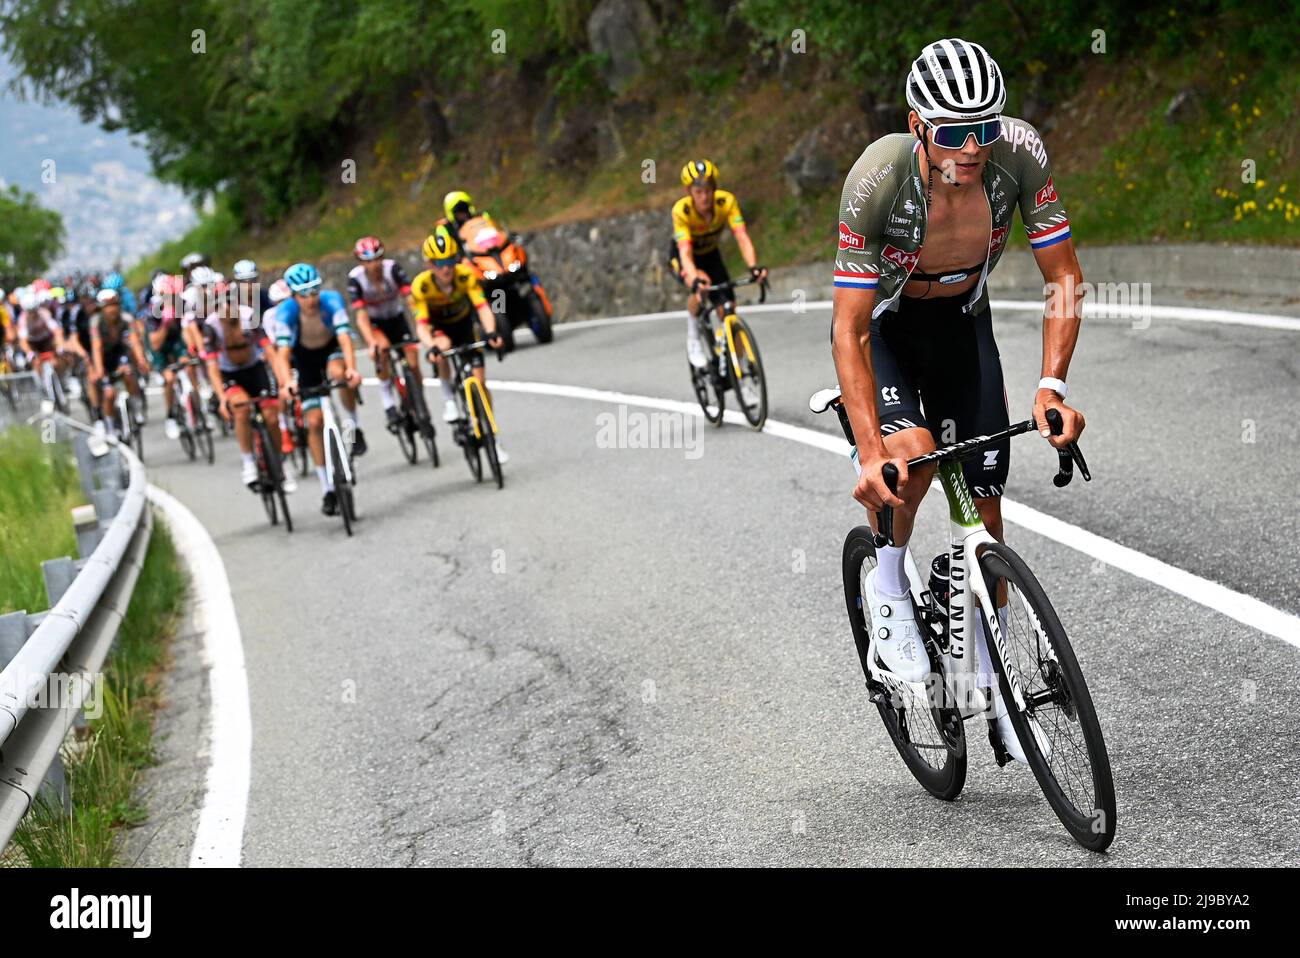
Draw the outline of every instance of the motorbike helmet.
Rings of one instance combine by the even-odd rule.
[[[477,215],[478,211],[470,194],[463,191],[451,191],[444,196],[443,205],[444,212],[449,222],[459,225],[463,220]],[[457,216],[457,212],[464,213],[463,218]]]

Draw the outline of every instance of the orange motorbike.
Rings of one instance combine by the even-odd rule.
[[[543,287],[528,268],[527,254],[516,235],[507,233],[485,214],[466,220],[459,231],[467,261],[477,272],[483,292],[499,318],[504,312],[507,322],[500,324],[506,350],[514,347],[514,328],[527,324],[539,343],[549,343],[553,337],[552,319],[553,307]],[[504,295],[504,311],[497,306]]]

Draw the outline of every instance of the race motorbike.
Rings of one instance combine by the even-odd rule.
[[[498,316],[504,315],[508,321],[500,324],[506,350],[514,348],[514,328],[527,325],[539,343],[549,343],[553,337],[553,307],[543,287],[529,269],[527,255],[517,235],[507,233],[489,217],[481,215],[467,220],[459,229],[467,262],[475,269],[485,296]]]

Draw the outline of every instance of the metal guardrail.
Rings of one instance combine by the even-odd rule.
[[[146,478],[143,465],[130,450],[65,416],[36,414],[24,420],[56,431],[56,439],[72,442],[85,499],[94,506],[73,510],[81,559],[61,558],[42,563],[51,609],[42,613],[15,612],[0,617],[0,794],[0,850],[5,846],[47,780],[65,802],[59,749],[95,687],[97,677],[124,616],[141,569],[152,530],[152,516],[146,501]]]

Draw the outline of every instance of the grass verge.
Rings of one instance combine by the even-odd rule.
[[[3,560],[0,564],[0,615],[17,610],[39,611],[49,607],[41,567],[41,561],[63,555],[75,555],[76,541],[70,510],[83,502],[79,480],[69,448],[65,445],[43,442],[39,432],[25,427],[16,427],[0,432],[0,541],[3,545]]]
[[[99,717],[91,720],[61,749],[72,807],[70,814],[59,804],[39,799],[19,827],[1,863],[7,866],[54,867],[109,867],[121,865],[122,829],[141,825],[147,816],[137,788],[141,772],[157,762],[152,736],[156,712],[160,705],[161,675],[182,611],[188,583],[166,526],[156,522],[143,566],[118,636],[104,669],[103,706]]]

